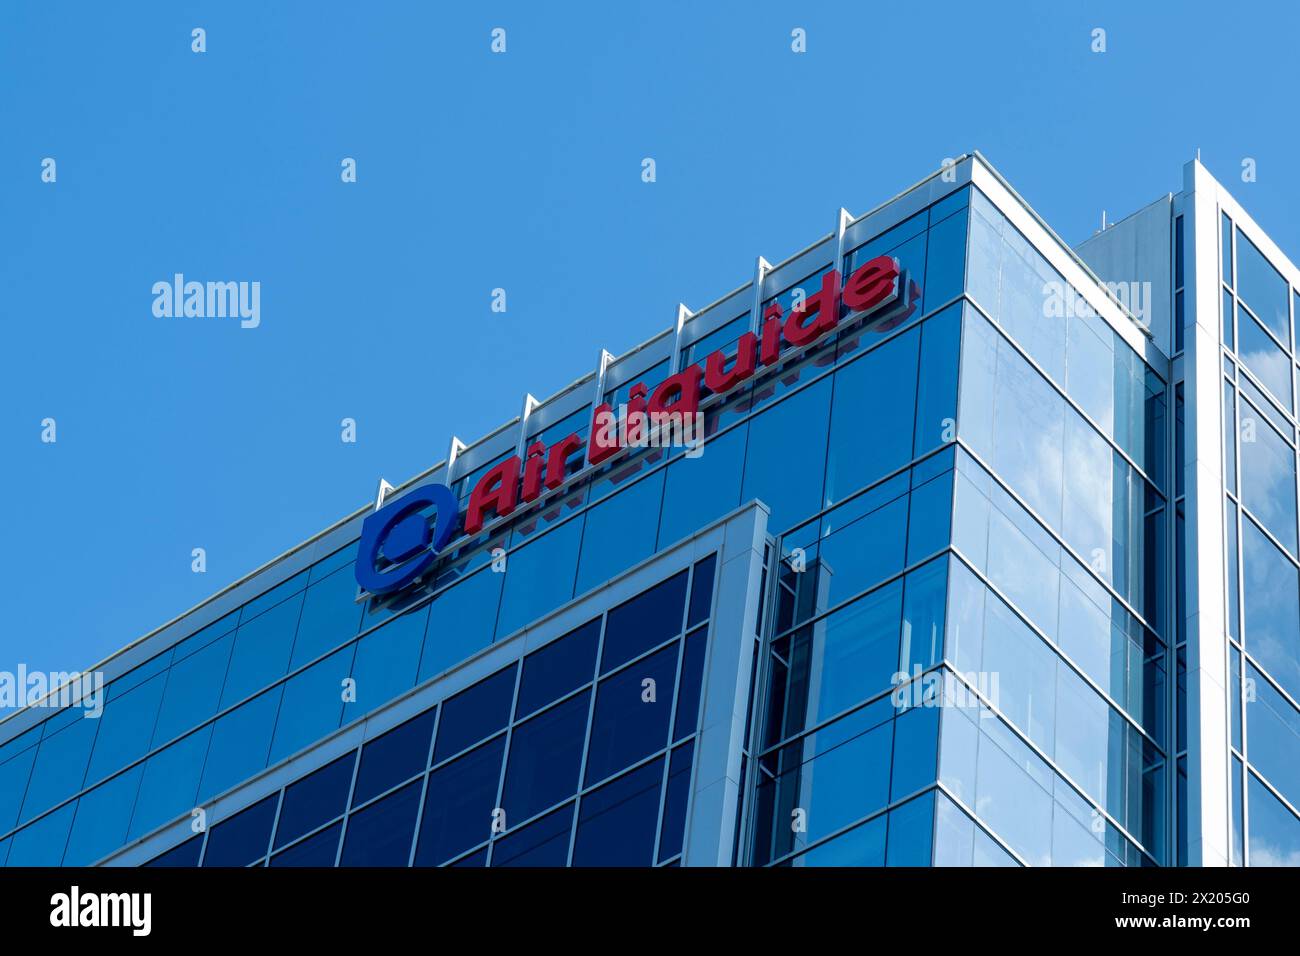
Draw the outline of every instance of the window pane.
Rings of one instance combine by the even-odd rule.
[[[931,863],[932,849],[934,796],[933,791],[915,799],[889,812],[887,852],[887,866],[927,866]]]
[[[512,731],[502,804],[508,825],[526,820],[573,794],[577,789],[589,709],[590,692],[584,692],[516,726]]]
[[[158,856],[143,865],[149,867],[194,867],[198,865],[204,837],[200,834],[187,840],[178,846]]]
[[[442,714],[437,735],[435,762],[445,759],[505,727],[509,720],[515,685],[515,668],[511,666],[481,681],[446,701],[442,706]]]
[[[563,524],[510,553],[507,558],[500,614],[496,630],[499,639],[504,637],[573,598],[574,572],[582,539],[583,518],[579,517]]]
[[[242,811],[233,817],[214,826],[209,834],[203,862],[203,867],[243,867],[266,855],[279,797],[278,793]]]
[[[100,725],[86,778],[86,783],[93,783],[144,755],[148,751],[167,676],[160,674],[107,704],[98,720]]]
[[[168,674],[164,697],[153,734],[153,747],[167,742],[217,713],[227,665],[234,639],[234,634],[229,634],[188,657],[173,664]]]
[[[274,763],[312,744],[340,726],[340,715],[343,710],[343,681],[347,678],[352,660],[354,647],[347,647],[314,664],[285,683],[283,701],[276,721],[269,763]]]
[[[247,702],[221,718],[215,723],[199,792],[201,800],[205,801],[236,785],[266,767],[271,739],[283,688],[277,687]]]
[[[346,807],[349,789],[351,785],[355,760],[355,752],[341,757],[291,785],[285,791],[277,829],[275,845],[280,847],[343,813]],[[330,865],[334,862],[331,854]]]
[[[582,798],[573,861],[573,866],[646,866],[653,863],[655,836],[660,804],[663,758],[659,758],[644,766],[605,785]]]
[[[426,607],[398,617],[363,637],[357,644],[355,658],[352,662],[351,675],[355,683],[356,700],[344,703],[342,723],[347,724],[389,702],[415,685],[430,610]]]
[[[680,689],[678,695],[677,712],[674,724],[674,742],[696,731],[700,717],[699,710],[703,674],[707,645],[707,630],[702,628],[688,635],[683,659]]]
[[[825,457],[827,434],[821,423],[829,418],[831,381],[824,379],[782,401],[752,419],[741,498],[742,502],[755,498],[762,500],[771,510],[768,527],[772,533],[782,532],[817,512],[821,500],[824,469],[818,465]],[[792,456],[797,455],[800,461],[799,467],[791,467]]]
[[[422,781],[415,781],[393,794],[352,814],[348,819],[343,851],[340,860],[341,866],[407,866],[410,856],[411,842],[418,813]]]
[[[879,867],[885,865],[885,853],[887,814],[883,814],[853,829],[794,858],[788,865],[803,867]]]
[[[605,582],[654,552],[660,505],[663,497],[664,473],[661,469],[592,507],[587,513],[574,593],[583,593]]]
[[[341,821],[320,832],[271,858],[269,865],[275,867],[332,867],[335,862],[342,825]]]
[[[1300,751],[1300,715],[1271,684],[1253,666],[1247,665],[1247,678],[1255,693],[1247,696],[1247,721],[1250,763],[1288,800],[1295,804],[1300,802],[1300,767],[1295,758]]]
[[[1289,343],[1289,289],[1286,281],[1248,238],[1239,234],[1237,245],[1237,294],[1250,308],[1275,334],[1282,342]]]
[[[290,670],[299,667],[342,644],[358,632],[363,606],[361,602],[356,601],[357,587],[352,567],[349,566],[312,585],[307,591],[293,649]]]
[[[601,667],[602,672],[606,672],[675,636],[681,632],[688,574],[683,571],[608,612]]]
[[[208,725],[151,756],[146,763],[129,834],[130,840],[141,836],[194,807],[198,785],[210,739],[212,727]]]
[[[744,467],[748,426],[742,425],[717,436],[707,438],[697,458],[679,456],[667,467],[657,546],[663,548],[676,542],[740,505],[741,480]]]
[[[486,840],[491,833],[492,813],[496,805],[505,740],[501,737],[432,772],[429,777],[415,864],[422,866],[436,866]]]
[[[221,698],[221,708],[229,707],[287,673],[291,651],[303,598],[302,593],[280,604],[241,626],[235,636],[235,641]]]
[[[589,786],[636,761],[666,747],[672,704],[672,692],[677,666],[678,644],[673,644],[604,680],[599,685],[593,718],[584,785]]]
[[[1287,409],[1291,408],[1292,391],[1291,387],[1292,371],[1290,360],[1274,341],[1267,336],[1253,319],[1242,310],[1238,324],[1239,354],[1244,366],[1250,370]]]
[[[125,844],[132,810],[144,767],[138,765],[86,793],[78,800],[76,812],[62,866],[88,866]]]
[[[570,803],[523,828],[507,834],[496,841],[492,851],[492,867],[522,866],[535,867],[563,867],[567,863],[574,808],[574,804]]]
[[[1253,867],[1300,866],[1300,821],[1275,798],[1253,775],[1248,774],[1249,824],[1249,865]],[[11,866],[13,854],[11,850]]]
[[[99,720],[78,716],[68,725],[42,740],[36,758],[23,807],[20,821],[26,821],[76,793],[81,788]],[[47,724],[46,735],[51,733]]]
[[[420,773],[427,767],[436,711],[432,708],[366,744],[362,751],[353,801],[353,805],[363,803]]]
[[[1244,636],[1246,649],[1262,663],[1269,673],[1294,695],[1300,693],[1300,587],[1295,566],[1260,532],[1253,522],[1243,517],[1242,530]]]
[[[441,593],[432,602],[419,669],[418,683],[445,671],[492,643],[504,575],[495,572],[490,568],[484,568]]]
[[[826,504],[836,504],[866,485],[909,462],[912,454],[920,329],[913,329],[843,366],[835,373],[827,467]],[[792,434],[785,451],[787,471],[795,471],[803,466],[791,467],[791,450],[799,447],[799,440]],[[820,428],[820,419],[804,419],[805,432]]]
[[[601,621],[597,618],[530,654],[524,659],[515,719],[524,717],[593,679]]]
[[[713,586],[716,567],[716,553],[695,563],[693,570],[690,604],[688,611],[687,627],[692,627],[709,617],[712,605]]]
[[[694,741],[672,751],[661,829],[658,861],[662,862],[681,852],[689,797],[694,748]]]
[[[1241,486],[1242,503],[1294,554],[1296,550],[1296,504],[1295,491],[1296,477],[1294,451],[1247,402],[1242,402],[1240,430]]]

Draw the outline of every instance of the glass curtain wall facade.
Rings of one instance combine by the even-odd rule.
[[[563,487],[468,536],[459,530],[422,582],[384,598],[359,594],[353,568],[363,511],[110,661],[103,717],[89,721],[79,709],[23,713],[0,726],[0,861],[13,865],[997,865],[1134,866],[1208,863],[1219,831],[1226,864],[1300,863],[1300,787],[1290,760],[1300,729],[1300,608],[1295,335],[1300,279],[1236,205],[1214,195],[1214,228],[1207,226],[1208,187],[1193,182],[1168,206],[1169,342],[1151,334],[978,155],[922,183],[774,267],[759,259],[753,281],[552,397],[396,492],[442,482],[464,506],[482,475],[535,442],[588,435],[595,404],[624,401],[721,348],[731,357],[775,302],[787,313],[836,269],[844,276],[883,254],[898,262],[898,302],[882,320],[841,312],[836,328],[722,394],[703,393],[704,454],[649,447],[592,467],[571,460]],[[738,555],[729,550],[740,526],[754,540]],[[1223,482],[1207,489],[1202,459]]]

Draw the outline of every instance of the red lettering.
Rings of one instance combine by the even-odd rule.
[[[515,508],[517,501],[520,461],[519,456],[511,456],[484,474],[472,492],[465,516],[465,533],[473,536],[482,529],[485,520],[484,513],[489,508],[493,509],[497,517],[509,515]]]
[[[554,489],[564,483],[567,478],[567,459],[584,448],[585,442],[578,433],[573,433],[551,447],[548,455],[545,473],[545,485],[547,489]]]
[[[657,388],[646,409],[650,415],[665,412],[679,412],[683,414],[693,414],[698,410],[701,381],[705,372],[697,363],[664,380]]]
[[[524,465],[521,500],[527,503],[536,500],[541,494],[545,462],[544,454],[545,446],[543,442],[538,441],[531,444],[527,450]]]
[[[753,375],[756,367],[757,339],[753,332],[747,332],[737,341],[737,354],[729,369],[724,369],[728,358],[723,350],[715,351],[706,358],[705,371],[705,384],[710,391],[716,393],[724,393]]]
[[[838,321],[840,294],[840,273],[833,269],[823,275],[821,290],[807,298],[801,307],[792,310],[784,325],[784,337],[792,346],[799,347],[807,345],[833,329]],[[809,321],[810,316],[815,316],[815,320]]]
[[[867,262],[850,275],[843,290],[843,302],[852,311],[867,311],[897,296],[900,273],[897,262],[892,256],[882,255]]]
[[[594,408],[591,427],[591,437],[588,448],[588,462],[594,465],[600,464],[615,454],[620,448],[617,435],[616,418],[609,403],[602,403]]]

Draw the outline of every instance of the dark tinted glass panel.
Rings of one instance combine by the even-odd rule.
[[[221,707],[229,707],[287,673],[293,643],[304,596],[299,595],[242,624],[235,636],[234,649],[230,659],[221,698]]]
[[[711,608],[716,560],[716,553],[696,563],[694,568],[690,604],[688,612],[688,627],[698,624],[709,616]]]
[[[271,858],[270,865],[274,867],[332,867],[335,862],[342,825],[341,821],[318,833]]]
[[[435,754],[435,762],[451,756],[504,727],[509,720],[515,685],[515,667],[510,667],[476,684],[445,702],[438,730]]]
[[[693,749],[693,742],[672,751],[664,809],[658,861],[662,862],[681,852],[689,796]]]
[[[687,636],[681,678],[681,687],[678,698],[677,711],[674,723],[674,741],[679,740],[697,730],[700,696],[707,643],[707,629],[700,629]]]
[[[606,672],[676,635],[681,631],[683,606],[686,594],[687,574],[684,570],[646,592],[610,611],[607,620],[601,670]]]
[[[360,804],[408,779],[426,768],[436,711],[431,709],[367,744],[363,747],[353,804]]]
[[[644,866],[652,864],[664,759],[659,758],[644,766],[582,797],[573,861],[574,866]]]
[[[503,837],[495,843],[492,853],[492,867],[516,866],[557,867],[565,866],[567,862],[574,805],[570,803],[521,829]]]
[[[193,837],[176,847],[143,864],[148,867],[194,867],[198,865],[202,847],[203,835]]]
[[[584,692],[516,726],[512,733],[502,806],[506,813],[507,825],[527,819],[574,793],[577,788],[589,708],[590,692]]]
[[[407,866],[419,803],[421,781],[417,780],[393,794],[351,815],[348,820],[344,847],[340,862],[344,866]]]
[[[226,821],[214,826],[209,835],[203,863],[204,867],[239,867],[248,865],[266,854],[269,843],[279,795],[277,794],[263,800]]]
[[[593,717],[585,781],[588,786],[642,758],[648,756],[666,745],[679,645],[673,644],[600,683]]]
[[[525,657],[516,710],[516,718],[525,716],[592,680],[601,621],[597,618]]]
[[[484,848],[450,864],[451,867],[458,868],[482,868],[487,866],[487,849]]]
[[[503,736],[434,771],[430,776],[415,863],[422,866],[438,865],[489,838],[492,822],[491,816],[496,804],[504,742]]]
[[[354,752],[334,761],[291,785],[286,789],[277,829],[275,846],[280,847],[343,813],[352,779],[355,756]]]

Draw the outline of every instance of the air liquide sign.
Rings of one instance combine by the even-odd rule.
[[[594,408],[589,440],[575,432],[549,446],[537,441],[528,447],[523,458],[512,456],[485,473],[473,489],[462,520],[455,495],[447,485],[425,485],[375,510],[363,523],[355,572],[359,587],[373,595],[384,595],[412,585],[431,569],[439,552],[451,542],[458,528],[466,535],[477,535],[489,520],[508,516],[521,504],[529,504],[585,473],[586,468],[572,469],[577,456],[584,454],[587,466],[598,467],[629,447],[609,425],[614,413],[607,403]],[[632,386],[626,412],[654,419],[696,414],[704,391],[723,395],[755,375],[759,369],[775,366],[794,352],[812,345],[837,327],[846,308],[846,318],[856,323],[870,313],[882,319],[886,305],[902,303],[904,279],[896,259],[882,255],[857,268],[843,283],[837,269],[823,275],[821,288],[786,316],[781,305],[775,302],[766,307],[760,333],[746,332],[729,349],[720,349],[661,382],[651,395],[643,382]]]

